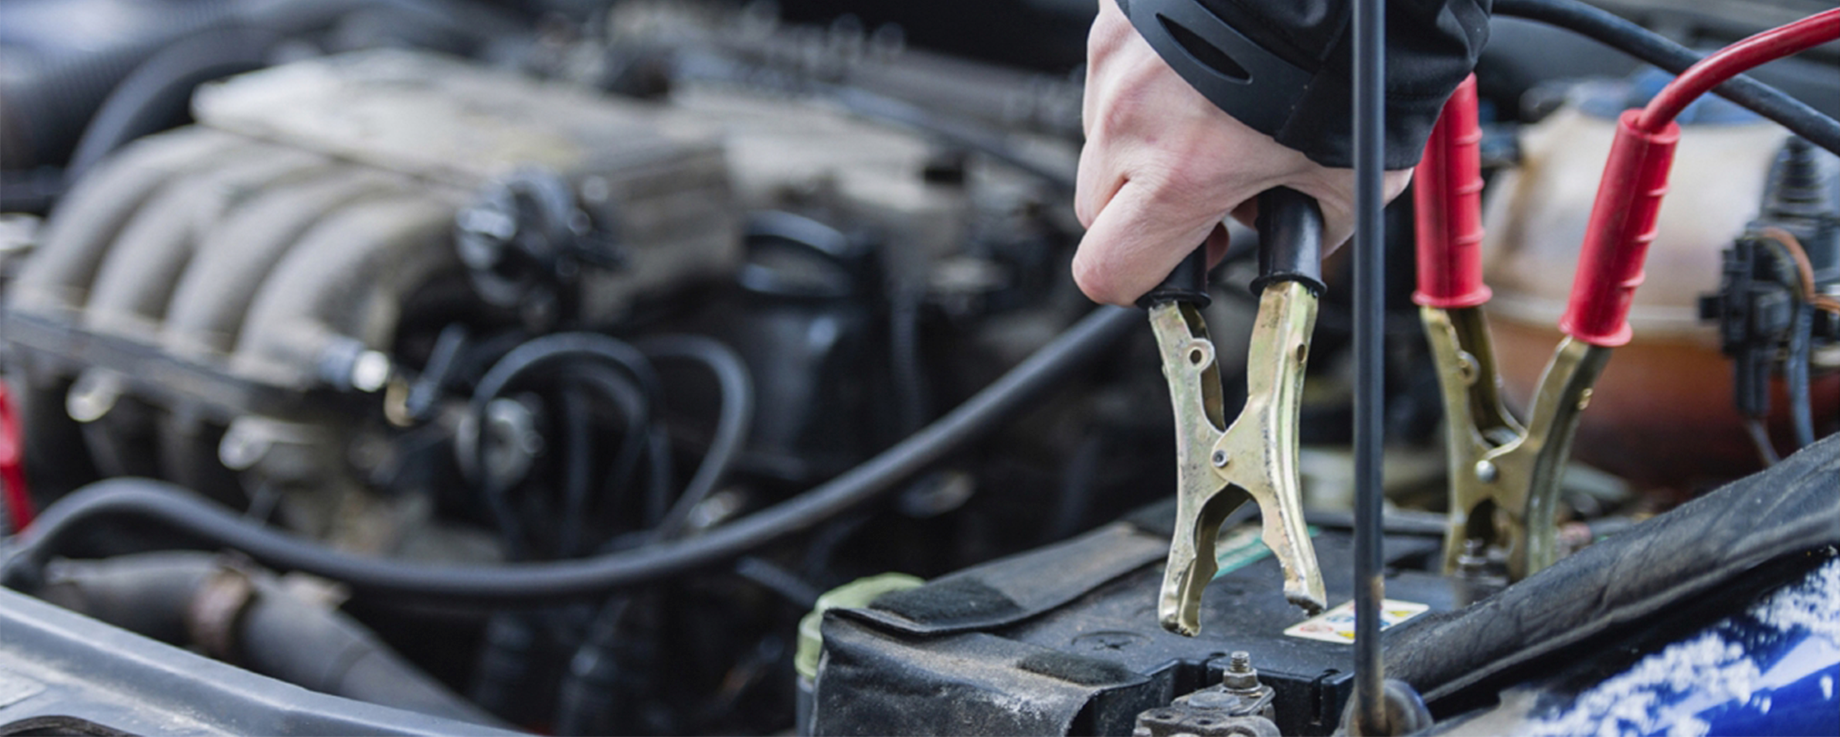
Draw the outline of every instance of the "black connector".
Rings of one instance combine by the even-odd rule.
[[[1321,266],[1324,231],[1323,217],[1318,203],[1309,196],[1291,189],[1279,187],[1260,194],[1256,226],[1260,236],[1259,276],[1250,283],[1254,295],[1260,294],[1271,284],[1289,281],[1301,282],[1313,295],[1320,295],[1326,289],[1321,276]]]
[[[1138,300],[1138,306],[1145,308],[1168,302],[1184,302],[1203,308],[1212,303],[1208,290],[1207,244],[1204,242],[1178,264],[1160,284]]]

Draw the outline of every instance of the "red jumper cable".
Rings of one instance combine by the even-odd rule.
[[[23,447],[19,424],[10,392],[4,382],[0,382],[0,484],[10,525],[14,532],[22,531],[33,522],[34,516],[23,467]]]
[[[1414,187],[1418,221],[1418,289],[1415,294],[1437,366],[1448,424],[1450,500],[1445,556],[1446,571],[1455,571],[1466,552],[1474,559],[1493,546],[1506,555],[1511,578],[1519,579],[1555,561],[1557,496],[1578,419],[1613,348],[1631,340],[1627,316],[1655,228],[1680,130],[1673,120],[1693,101],[1725,81],[1759,65],[1840,38],[1840,10],[1836,8],[1751,37],[1704,58],[1669,84],[1643,109],[1623,112],[1589,220],[1570,299],[1558,326],[1566,334],[1542,376],[1524,425],[1504,408],[1487,324],[1480,308],[1491,296],[1482,279],[1478,127],[1473,79],[1457,89],[1433,131]]]

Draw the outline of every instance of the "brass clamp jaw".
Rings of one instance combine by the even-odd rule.
[[[1283,593],[1289,601],[1315,614],[1325,606],[1324,585],[1303,516],[1298,461],[1300,402],[1310,340],[1318,305],[1321,216],[1313,201],[1291,190],[1273,190],[1260,196],[1261,278],[1254,284],[1261,294],[1247,364],[1247,402],[1241,414],[1229,424],[1224,413],[1220,367],[1200,309],[1206,304],[1204,253],[1199,250],[1171,279],[1145,299],[1175,413],[1178,489],[1176,522],[1158,605],[1159,622],[1166,630],[1189,636],[1198,634],[1201,596],[1217,570],[1215,542],[1225,518],[1248,500],[1260,506],[1263,540],[1284,569]]]
[[[1551,565],[1556,559],[1556,519],[1560,488],[1581,411],[1588,405],[1594,385],[1612,350],[1568,337],[1560,343],[1542,376],[1524,426],[1504,407],[1499,390],[1500,383],[1484,314],[1479,307],[1448,309],[1421,307],[1421,315],[1437,371],[1448,428],[1447,447],[1450,504],[1444,553],[1444,571],[1454,573],[1468,540],[1475,539],[1505,550],[1510,580],[1518,580]]]
[[[1510,580],[1519,580],[1552,564],[1557,558],[1556,518],[1562,481],[1580,416],[1618,338],[1580,328],[1570,315],[1560,323],[1567,335],[1544,370],[1524,425],[1505,408],[1488,326],[1481,308],[1492,296],[1482,277],[1480,138],[1474,76],[1458,86],[1434,127],[1414,179],[1418,275],[1414,301],[1418,303],[1438,376],[1447,424],[1449,499],[1444,570],[1454,574],[1470,540],[1505,554]],[[1595,266],[1601,262],[1582,257],[1572,308],[1605,302],[1627,306],[1625,291],[1641,280],[1621,277]],[[1592,295],[1581,303],[1579,291]]]

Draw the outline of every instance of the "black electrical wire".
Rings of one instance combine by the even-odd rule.
[[[587,389],[576,382],[564,382],[562,420],[565,429],[563,463],[563,506],[560,531],[558,535],[557,550],[565,557],[580,554],[592,484],[591,480],[596,456],[593,448],[592,417],[587,400]],[[623,445],[632,446],[634,437],[623,438]]]
[[[594,389],[614,406],[625,422],[622,432],[620,448],[601,486],[601,500],[611,500],[629,488],[641,460],[652,453],[656,447],[651,442],[651,419],[649,399],[632,379],[623,373],[598,366],[569,366],[561,373],[567,379],[583,383]],[[651,463],[667,462],[668,458],[653,457]]]
[[[1815,440],[1812,413],[1810,382],[1810,360],[1814,306],[1804,303],[1795,307],[1791,323],[1787,354],[1784,367],[1796,450],[1812,445]]]
[[[894,383],[898,425],[903,435],[921,427],[930,415],[930,394],[921,357],[920,330],[923,297],[922,290],[911,286],[899,287],[891,300],[889,319],[890,372]]]
[[[1383,664],[1381,658],[1379,615],[1384,592],[1382,565],[1384,401],[1385,287],[1384,173],[1385,131],[1385,0],[1355,0],[1352,21],[1353,50],[1353,141],[1355,184],[1355,221],[1353,310],[1356,371],[1354,387],[1353,428],[1355,473],[1354,588],[1355,611],[1354,678],[1355,718],[1351,734],[1392,734],[1386,718]]]
[[[276,34],[262,30],[231,26],[207,29],[173,42],[144,61],[113,88],[84,129],[66,169],[67,181],[75,182],[109,154],[134,139],[157,132],[181,121],[188,107],[192,92],[201,83],[266,66],[269,49],[280,39]]]
[[[1494,0],[1492,12],[1496,15],[1524,18],[1567,29],[1598,41],[1671,73],[1681,73],[1701,59],[1701,55],[1619,16],[1577,0]],[[1778,124],[1828,151],[1840,154],[1840,122],[1785,94],[1748,76],[1738,76],[1714,88],[1713,92]]]
[[[659,539],[669,539],[680,535],[691,512],[714,492],[745,446],[753,418],[756,401],[752,379],[743,360],[728,346],[707,337],[692,335],[653,336],[642,340],[635,346],[650,359],[694,361],[703,365],[715,378],[721,395],[719,415],[709,448],[684,491],[656,528]]]
[[[1780,462],[1781,458],[1776,450],[1770,437],[1768,428],[1764,420],[1758,417],[1750,417],[1745,419],[1744,426],[1758,453],[1764,467],[1770,467]]]
[[[808,611],[814,608],[821,593],[818,588],[785,568],[755,556],[746,556],[737,561],[733,570],[737,575],[776,594],[800,611]]]
[[[653,410],[655,394],[648,394],[628,375],[609,366],[590,363],[575,363],[566,367],[565,374],[590,382],[619,407],[626,420],[621,447],[613,468],[603,481],[602,496],[610,499],[629,488],[642,458],[647,471],[642,508],[643,526],[654,526],[664,515],[675,482],[668,434],[664,428],[661,415]]]
[[[801,531],[875,499],[910,477],[1023,413],[1079,369],[1104,356],[1117,341],[1141,326],[1142,313],[1128,309],[1102,306],[960,406],[912,436],[825,484],[700,536],[584,559],[507,564],[487,567],[430,566],[350,555],[262,526],[243,522],[227,511],[166,482],[131,478],[108,479],[82,488],[47,508],[0,564],[0,580],[10,585],[37,575],[47,560],[99,518],[126,517],[164,526],[245,555],[275,569],[303,572],[344,583],[356,594],[480,604],[522,603],[589,597],[719,564]]]
[[[561,363],[568,365],[586,361],[620,370],[632,378],[648,398],[662,396],[661,384],[654,369],[642,353],[630,345],[613,337],[596,333],[569,332],[541,336],[519,344],[489,368],[475,387],[469,410],[482,435],[486,405],[501,395],[513,384],[538,369]],[[668,505],[671,485],[668,438],[654,414],[647,437],[651,459],[650,485],[647,496],[647,524],[653,525],[662,518]],[[472,466],[483,480],[483,442],[483,438],[473,447]],[[494,502],[492,496],[503,492],[482,481],[482,487],[486,488],[488,505]]]

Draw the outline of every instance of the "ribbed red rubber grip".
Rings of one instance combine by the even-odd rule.
[[[1608,348],[1628,343],[1632,334],[1626,320],[1636,288],[1642,283],[1645,257],[1655,237],[1659,212],[1680,130],[1672,121],[1658,132],[1644,133],[1636,127],[1641,110],[1630,110],[1622,113],[1590,218],[1567,310],[1558,324],[1561,330],[1575,339]]]
[[[1480,205],[1483,182],[1480,171],[1480,131],[1475,76],[1466,78],[1447,102],[1427,142],[1425,153],[1414,175],[1417,257],[1417,289],[1412,297],[1418,305],[1446,309],[1478,306],[1488,301],[1492,293],[1484,283],[1480,250],[1484,232]]]

